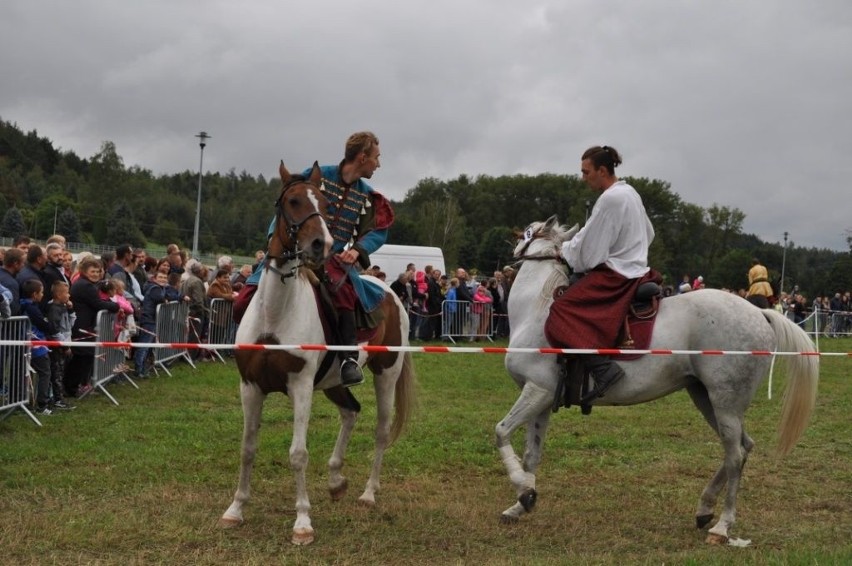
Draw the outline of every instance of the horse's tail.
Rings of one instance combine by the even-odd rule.
[[[790,452],[806,428],[815,404],[819,377],[819,355],[813,343],[805,332],[798,326],[781,314],[773,310],[763,310],[764,315],[775,333],[779,351],[792,352],[799,352],[805,355],[793,356],[786,356],[788,380],[784,395],[781,418],[778,433],[778,451],[783,456]]]
[[[416,378],[413,365],[411,352],[404,352],[403,362],[400,374],[396,382],[395,391],[395,412],[393,421],[391,426],[390,437],[388,446],[392,445],[401,435],[404,430],[407,423],[413,414],[416,403]]]

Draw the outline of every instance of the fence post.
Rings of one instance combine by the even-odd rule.
[[[1,345],[0,350],[0,420],[4,420],[16,410],[22,410],[38,427],[43,425],[30,410],[28,406],[32,401],[32,382],[28,369],[31,346],[27,345]],[[5,340],[20,341],[30,341],[31,321],[26,317],[17,316],[0,321],[0,337]]]

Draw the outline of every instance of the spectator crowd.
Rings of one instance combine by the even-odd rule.
[[[509,327],[507,305],[514,274],[513,267],[507,266],[501,271],[495,271],[491,278],[471,277],[464,268],[458,267],[452,277],[429,265],[419,271],[414,263],[409,263],[405,271],[399,274],[389,286],[400,299],[408,312],[410,322],[409,339],[426,341],[454,337],[466,337],[472,341],[482,338],[509,337]],[[381,278],[381,267],[373,266],[371,271]]]
[[[210,324],[230,324],[230,320],[210,320],[210,302],[214,299],[233,302],[254,266],[246,265],[235,271],[231,256],[220,256],[214,269],[192,259],[177,244],[170,244],[163,258],[149,257],[145,250],[125,244],[97,257],[89,252],[73,254],[67,249],[64,237],[56,235],[49,237],[43,247],[24,236],[17,237],[8,249],[0,248],[0,317],[24,316],[29,319],[32,339],[65,342],[95,341],[97,315],[101,310],[116,314],[113,340],[127,343],[125,364],[119,370],[139,380],[150,377],[152,362],[150,344],[155,341],[157,307],[165,303],[181,301],[188,303],[188,342],[200,343],[206,339]],[[29,353],[37,415],[50,415],[74,409],[71,399],[82,397],[91,392],[95,357],[93,348],[52,347],[36,346]],[[209,359],[209,353],[200,349],[192,351],[195,359]],[[9,392],[0,388],[0,406]]]
[[[115,341],[126,342],[127,373],[141,380],[151,376],[151,343],[155,341],[157,306],[180,301],[188,303],[188,343],[205,342],[211,327],[230,326],[232,320],[211,316],[210,301],[216,298],[233,303],[264,256],[262,250],[256,253],[254,265],[243,265],[236,270],[231,256],[222,255],[211,268],[191,258],[177,244],[169,244],[164,257],[150,257],[145,250],[125,244],[97,257],[89,252],[71,254],[62,235],[53,235],[42,246],[21,235],[9,249],[0,249],[0,317],[25,316],[30,320],[32,339],[63,342],[95,340],[97,313],[102,310],[116,314]],[[409,312],[410,341],[464,338],[471,340],[509,337],[507,304],[515,272],[509,265],[485,278],[460,267],[451,276],[428,264],[421,271],[413,262],[388,285]],[[45,416],[75,408],[69,399],[84,396],[92,390],[94,349],[38,346],[30,350],[37,412]],[[800,325],[810,318],[812,331],[829,336],[848,336],[852,330],[852,308],[849,291],[816,297],[810,304],[796,285],[791,292],[772,296],[769,304]],[[681,284],[663,287],[663,296],[699,291],[707,286],[703,276],[684,275]],[[210,353],[200,348],[191,351],[194,360],[209,359]],[[384,281],[387,275],[377,265],[366,272]],[[723,289],[746,298],[747,290]]]

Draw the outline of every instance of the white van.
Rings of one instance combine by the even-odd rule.
[[[371,267],[377,265],[387,275],[386,280],[388,284],[396,280],[399,275],[406,270],[406,266],[410,263],[414,264],[417,271],[422,271],[426,265],[430,265],[435,269],[439,269],[442,273],[446,273],[443,254],[441,249],[436,247],[385,244],[370,256]]]

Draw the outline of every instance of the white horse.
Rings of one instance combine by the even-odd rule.
[[[348,482],[342,471],[345,453],[361,406],[350,391],[340,386],[339,364],[335,362],[314,382],[326,353],[322,351],[245,350],[238,348],[235,357],[242,378],[240,388],[244,419],[239,482],[233,501],[219,521],[220,527],[232,527],[243,523],[243,507],[250,496],[250,479],[257,446],[263,403],[268,393],[275,391],[286,392],[293,404],[293,435],[289,453],[290,464],[295,474],[296,516],[291,542],[300,545],[311,544],[315,536],[309,514],[310,509],[305,472],[308,464],[307,433],[314,389],[320,389],[339,407],[341,426],[329,463],[329,490],[334,501],[343,498]],[[236,344],[325,344],[325,339],[314,291],[315,278],[307,267],[319,265],[329,254],[332,238],[321,214],[328,203],[319,190],[321,175],[316,163],[309,179],[290,175],[282,163],[280,169],[283,188],[276,205],[276,226],[269,244],[267,269],[241,322],[236,337]],[[413,408],[415,385],[410,353],[387,352],[367,355],[361,351],[359,363],[368,365],[373,372],[377,406],[375,452],[371,473],[359,502],[374,506],[384,451],[399,436]],[[393,346],[408,346],[408,315],[396,295],[388,289],[381,310],[383,319],[369,344]],[[370,280],[383,285],[377,278]]]
[[[724,486],[728,485],[722,514],[707,536],[708,543],[720,544],[728,541],[728,531],[735,521],[735,507],[741,472],[754,443],[743,428],[743,416],[772,361],[769,356],[646,355],[634,361],[618,362],[627,375],[602,397],[595,400],[593,405],[629,405],[647,402],[686,388],[694,404],[720,438],[725,454],[723,463],[702,492],[695,516],[698,529],[711,523],[717,498]],[[650,349],[685,350],[718,350],[815,352],[814,346],[804,331],[773,310],[760,310],[737,296],[717,290],[703,290],[661,300]],[[505,360],[506,368],[522,391],[512,409],[496,426],[496,444],[517,495],[517,502],[501,513],[502,522],[515,522],[536,504],[535,480],[559,379],[556,355],[509,353]],[[522,263],[509,295],[510,348],[548,348],[544,328],[555,287],[568,284],[567,269],[559,257],[562,243],[573,237],[578,227],[566,231],[555,218],[531,224],[513,252]],[[819,357],[806,355],[788,358],[788,381],[779,429],[779,450],[782,455],[790,451],[806,427],[815,403],[818,381]],[[510,442],[513,431],[526,424],[525,451],[521,461],[515,453]]]

